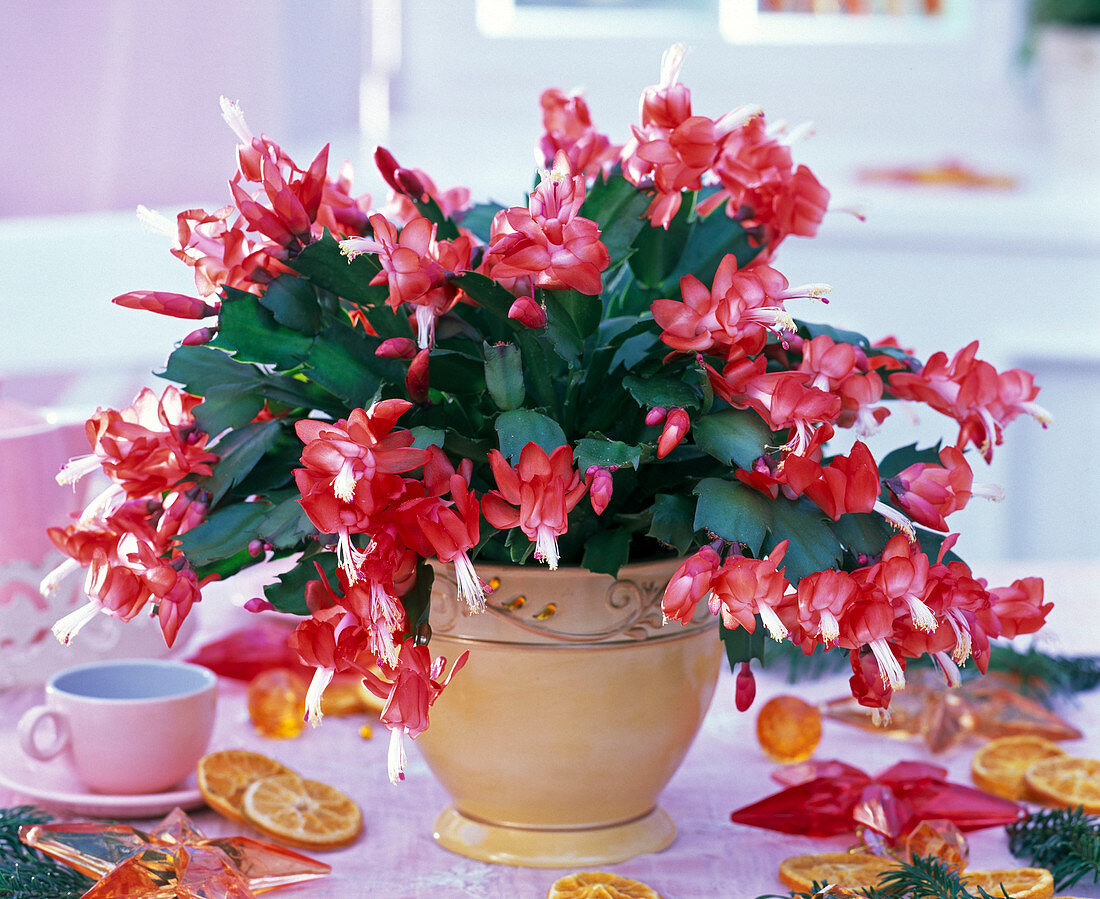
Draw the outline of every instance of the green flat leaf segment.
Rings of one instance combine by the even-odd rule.
[[[524,446],[530,442],[536,443],[548,454],[558,447],[566,444],[566,437],[559,424],[547,416],[531,410],[512,410],[501,414],[496,420],[496,430],[498,435],[500,451],[512,464],[516,463]]]
[[[781,497],[769,503],[772,514],[772,523],[764,546],[767,553],[771,552],[780,541],[788,539],[789,545],[780,567],[785,567],[785,576],[795,587],[801,578],[818,571],[836,567],[842,556],[842,548],[828,520],[816,505],[804,497],[793,502]]]
[[[696,418],[692,423],[692,440],[702,450],[724,464],[732,464],[749,471],[757,459],[764,454],[765,448],[772,441],[772,434],[767,425],[755,411],[747,410],[726,409],[721,411]]]
[[[693,491],[699,498],[696,509],[693,528],[706,530],[729,542],[744,544],[754,555],[758,554],[767,532],[773,526],[772,504],[758,492],[738,482],[733,482],[718,478],[705,478],[698,483]]]

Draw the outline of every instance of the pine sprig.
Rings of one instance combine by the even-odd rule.
[[[1003,886],[999,893],[990,894],[979,886],[973,887],[977,892],[970,892],[960,873],[951,867],[944,861],[935,857],[914,855],[909,862],[904,862],[881,875],[876,885],[859,890],[855,895],[871,899],[1007,899],[1008,895]],[[821,893],[828,885],[827,881],[815,882],[808,891],[761,895],[755,899],[825,899],[830,893]]]
[[[0,810],[0,899],[40,899],[47,896],[53,899],[74,899],[87,891],[96,882],[72,869],[59,863],[20,841],[18,833],[21,826],[47,823],[51,818],[32,806],[20,806]]]
[[[1029,859],[1029,865],[1050,869],[1057,889],[1064,889],[1091,875],[1092,883],[1100,882],[1100,817],[1086,814],[1081,807],[1069,809],[1049,809],[1032,814],[1029,818],[1008,826],[1009,848],[1013,855]]]

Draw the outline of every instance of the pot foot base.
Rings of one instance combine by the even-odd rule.
[[[566,830],[546,830],[504,826],[467,818],[451,806],[437,817],[432,835],[440,846],[457,854],[484,862],[543,868],[575,868],[592,865],[622,862],[639,855],[661,851],[671,845],[676,836],[675,824],[660,807],[642,817],[622,824],[590,829]]]

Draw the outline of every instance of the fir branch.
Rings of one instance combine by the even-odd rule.
[[[1008,826],[1009,848],[1013,855],[1030,859],[1029,865],[1050,870],[1058,890],[1071,886],[1090,875],[1093,883],[1100,882],[1100,818],[1085,813],[1081,807],[1069,809],[1052,809],[1036,812],[1026,819]]]
[[[47,896],[57,899],[68,899],[81,896],[96,882],[66,866],[59,863],[21,842],[18,834],[21,826],[47,823],[51,818],[32,806],[19,806],[0,810],[0,899],[40,899]]]

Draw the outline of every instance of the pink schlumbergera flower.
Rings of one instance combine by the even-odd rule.
[[[377,696],[386,700],[380,717],[391,733],[388,757],[388,771],[391,782],[395,784],[404,779],[406,759],[402,738],[406,735],[414,739],[428,727],[429,710],[455,673],[465,665],[469,652],[462,652],[446,677],[442,678],[446,665],[445,657],[432,658],[426,646],[407,641],[402,646],[397,665],[384,667],[382,672],[392,679],[389,683],[368,671],[364,673],[364,685]]]
[[[341,566],[350,580],[355,581],[364,555],[352,545],[351,534],[370,532],[372,518],[385,504],[401,495],[405,482],[398,476],[421,466],[427,458],[427,451],[412,447],[413,435],[407,430],[394,431],[397,419],[412,405],[406,401],[396,399],[377,402],[369,410],[355,409],[345,418],[333,423],[305,418],[295,423],[295,431],[305,444],[301,459],[304,467],[294,471],[303,509],[320,532],[338,535],[337,549]]]
[[[559,556],[557,538],[568,530],[568,515],[584,495],[587,487],[574,467],[573,450],[568,446],[559,446],[549,455],[537,444],[529,441],[522,450],[517,465],[513,468],[498,450],[489,450],[489,460],[498,488],[486,493],[482,499],[482,513],[492,526],[503,529],[519,526],[528,539],[535,543],[535,557],[546,562],[551,569],[557,569]]]
[[[412,304],[418,328],[418,345],[423,349],[434,344],[435,320],[455,305],[459,298],[459,289],[448,281],[449,274],[468,269],[473,245],[470,237],[462,235],[450,241],[436,239],[437,225],[418,215],[403,227],[399,235],[396,227],[379,213],[369,217],[374,236],[347,239],[340,244],[341,252],[351,260],[363,253],[376,253],[383,270],[369,283],[389,285],[389,295],[386,301],[395,311],[404,303]]]
[[[783,304],[788,299],[822,299],[831,289],[824,284],[809,284],[791,288],[783,275],[769,266],[755,265],[739,270],[735,256],[726,255],[719,266],[709,290],[692,274],[683,275],[680,281],[682,300],[656,299],[651,306],[654,319],[662,328],[661,341],[678,352],[720,353],[728,362],[761,353],[770,333],[793,332],[796,326]]]
[[[1049,413],[1033,401],[1039,392],[1030,373],[1016,368],[1000,373],[987,362],[976,358],[979,343],[975,340],[962,349],[949,362],[944,352],[934,353],[919,373],[899,372],[889,375],[890,390],[900,399],[909,399],[923,402],[960,423],[957,447],[962,450],[970,443],[977,447],[987,462],[991,461],[994,447],[1002,442],[1002,428],[1022,413],[1031,415],[1045,427],[1052,421]]]
[[[500,213],[494,220],[490,244],[482,268],[485,274],[495,279],[529,279],[534,287],[553,290],[571,288],[590,295],[599,294],[602,288],[600,273],[608,267],[610,259],[607,249],[599,238],[599,227],[595,222],[578,214],[586,195],[584,176],[571,174],[565,156],[559,154],[552,171],[542,171],[540,183],[530,195],[528,208],[513,207]]]
[[[973,484],[973,473],[962,452],[956,447],[948,446],[941,449],[939,456],[941,464],[915,463],[884,482],[898,505],[913,520],[927,527],[945,532],[949,529],[946,516],[965,507],[973,495],[996,501],[1003,499],[1003,491],[995,485]]]

